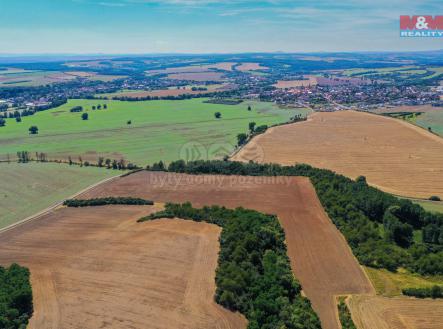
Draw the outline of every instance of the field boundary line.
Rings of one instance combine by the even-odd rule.
[[[111,177],[107,178],[89,186],[74,194],[44,209],[33,215],[27,217],[17,222],[0,229],[0,235],[11,230],[12,230],[29,222],[39,219],[57,208],[62,205],[66,200],[74,198],[100,185],[120,177],[121,175]]]

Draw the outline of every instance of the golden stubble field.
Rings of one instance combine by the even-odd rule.
[[[353,320],[359,329],[439,329],[443,328],[443,300],[422,299],[400,297],[392,298],[388,298],[380,296],[352,296],[348,302],[352,315]]]
[[[256,137],[234,156],[232,160],[249,161],[256,153],[257,149],[263,152],[264,156],[262,162],[272,162],[287,165],[298,163],[307,163],[316,167],[329,169],[352,178],[364,175],[370,184],[391,193],[404,196],[427,198],[433,195],[443,197],[443,139],[419,128],[402,121],[367,113],[351,111],[341,111],[332,113],[315,113],[305,122],[271,128],[264,134]]]
[[[217,266],[220,228],[210,224],[179,220],[160,220],[137,224],[136,219],[162,208],[157,206],[106,206],[90,208],[64,208],[54,211],[42,218],[0,234],[0,264],[5,265],[16,262],[30,269],[34,300],[34,313],[28,329],[95,329],[99,328],[168,329],[196,328],[241,329],[246,328],[246,320],[242,315],[228,311],[215,303],[215,270]]]
[[[339,329],[337,309],[334,296],[346,294],[359,294],[374,293],[372,286],[354,257],[344,238],[332,223],[324,211],[309,179],[302,177],[252,177],[200,175],[196,176],[178,174],[149,172],[143,171],[94,188],[83,194],[78,198],[91,198],[117,195],[139,197],[162,202],[183,202],[190,201],[194,206],[217,205],[233,208],[242,207],[277,215],[285,231],[289,255],[293,272],[301,283],[305,294],[311,301],[322,322],[323,329]]]

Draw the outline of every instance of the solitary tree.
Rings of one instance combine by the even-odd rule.
[[[98,167],[103,167],[104,159],[103,157],[99,157],[98,160]]]
[[[248,111],[251,111],[252,109],[250,105],[248,107]]]
[[[255,122],[250,122],[249,125],[249,129],[251,133],[254,131],[256,124]]]
[[[107,109],[107,104],[104,104],[103,107],[103,109]]]
[[[97,105],[97,109],[100,110],[101,109],[101,105]]]
[[[38,130],[39,130],[37,126],[31,126],[29,129],[30,134],[38,134]]]
[[[243,145],[246,141],[247,139],[247,135],[243,133],[241,133],[237,135],[238,144],[239,146]]]
[[[81,117],[83,121],[84,120],[88,120],[88,113],[83,113]]]
[[[127,122],[127,125],[131,125],[132,123],[131,119],[130,121],[129,119]]]
[[[96,110],[96,107],[94,106],[92,106],[92,110]]]
[[[216,119],[220,119],[221,117],[221,113],[219,112],[215,112],[215,114],[214,115]]]

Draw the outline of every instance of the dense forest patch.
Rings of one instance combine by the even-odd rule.
[[[33,312],[32,293],[29,270],[16,264],[12,264],[9,268],[0,267],[0,328],[9,329],[25,329]]]

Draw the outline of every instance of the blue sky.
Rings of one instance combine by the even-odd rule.
[[[398,0],[345,0],[341,1],[325,0],[310,1],[282,0],[251,1],[245,0],[28,0],[0,0],[0,53],[108,53],[112,54],[147,53],[211,53],[284,51],[289,52],[409,50],[443,49],[443,38],[399,38],[399,16],[403,14],[416,14],[443,15],[443,0],[412,1]]]

